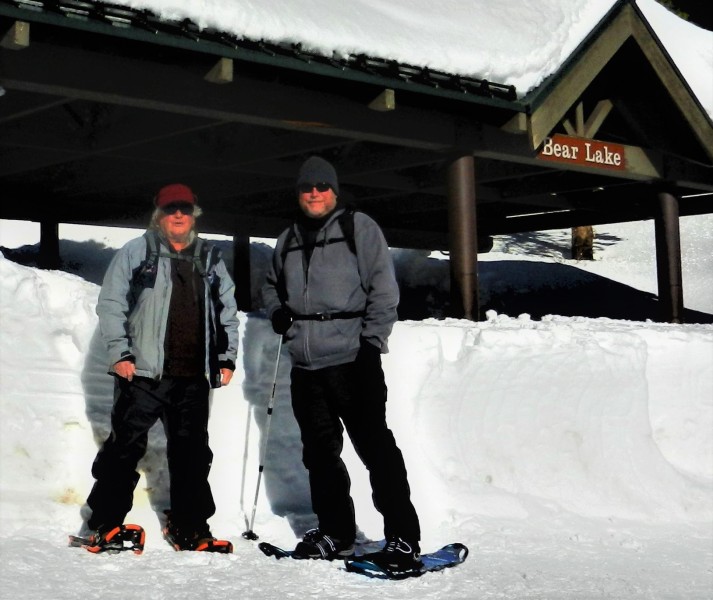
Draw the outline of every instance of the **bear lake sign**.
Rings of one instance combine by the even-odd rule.
[[[608,142],[604,142],[583,138],[571,137],[559,134],[546,138],[538,155],[538,159],[574,164],[582,166],[613,170],[626,170],[624,146]]]

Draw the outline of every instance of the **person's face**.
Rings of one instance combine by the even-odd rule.
[[[159,226],[169,241],[176,243],[185,243],[194,226],[195,218],[193,215],[194,209],[194,205],[183,202],[179,202],[168,205],[162,209],[162,215],[159,222]]]
[[[317,219],[326,216],[335,209],[337,197],[332,188],[323,183],[315,183],[313,184],[303,184],[299,186],[298,193],[298,201],[301,209],[308,217]]]

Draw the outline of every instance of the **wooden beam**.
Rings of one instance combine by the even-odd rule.
[[[594,138],[601,125],[613,107],[613,103],[609,100],[601,100],[597,105],[585,122],[583,101],[578,103],[575,110],[575,125],[573,125],[569,119],[563,119],[562,124],[567,134],[571,136],[575,136],[587,138]]]
[[[600,100],[597,104],[591,115],[584,124],[583,136],[589,138],[594,138],[596,134],[613,107],[611,100]]]
[[[383,112],[395,110],[396,106],[395,95],[394,89],[387,89],[384,90],[373,100],[368,105],[370,109]]]
[[[695,136],[701,143],[708,157],[713,161],[713,128],[709,117],[704,111],[696,98],[668,56],[662,49],[640,19],[632,19],[632,29],[633,35],[663,84],[662,93],[668,93],[679,108],[690,125]],[[632,7],[628,7],[629,11],[633,11]]]
[[[678,157],[665,156],[663,164],[663,169],[666,174],[666,180],[671,184],[685,188],[690,188],[704,192],[713,192],[713,177],[711,177],[710,167]],[[709,197],[709,202],[713,202],[713,197]],[[713,213],[713,204],[711,206]]]
[[[527,133],[528,129],[528,116],[524,113],[517,113],[502,126],[501,130],[508,133],[513,133],[518,134]]]
[[[567,134],[571,136],[577,136],[578,134],[576,128],[571,122],[569,119],[563,119],[562,124]]]
[[[584,109],[583,102],[579,102],[575,108],[575,126],[578,136],[584,137]]]
[[[219,84],[232,83],[233,79],[233,59],[221,57],[213,67],[206,75],[204,79],[211,83]]]
[[[538,148],[551,133],[567,112],[578,100],[586,89],[631,35],[632,12],[629,6],[622,11],[583,54],[581,58],[574,64],[566,75],[551,91],[543,102],[534,110],[529,121],[529,136],[532,149]]]
[[[297,130],[358,140],[443,151],[458,145],[458,137],[475,129],[475,123],[462,123],[452,115],[436,110],[403,106],[386,114],[371,110],[366,105],[338,93],[338,89],[308,89],[285,80],[252,78],[248,73],[234,74],[234,86],[218,86],[209,93],[196,79],[198,64],[155,62],[137,59],[127,55],[112,56],[112,77],[106,77],[108,49],[100,51],[88,46],[84,47],[45,43],[34,41],[32,57],[22,58],[26,53],[12,53],[7,57],[3,56],[3,87],[8,90],[18,90],[223,121],[243,123],[285,130]],[[181,94],[170,93],[177,87],[181,88]],[[64,40],[68,44],[75,40]]]
[[[11,50],[21,50],[30,46],[30,23],[23,21],[16,21],[5,34],[0,41],[0,47]]]

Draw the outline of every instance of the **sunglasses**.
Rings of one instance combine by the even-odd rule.
[[[315,183],[303,183],[298,185],[297,188],[299,193],[310,193],[314,187],[318,192],[322,193],[328,191],[332,187],[329,183],[325,182],[319,182]]]
[[[171,203],[161,208],[162,212],[167,215],[173,215],[179,211],[183,214],[188,216],[193,215],[194,211],[194,205],[190,203],[186,202],[174,202],[176,203]]]

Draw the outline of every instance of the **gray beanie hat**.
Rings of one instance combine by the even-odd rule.
[[[303,184],[314,184],[322,182],[329,183],[332,188],[338,196],[339,190],[337,174],[335,169],[329,162],[322,158],[317,156],[312,156],[303,163],[299,171],[296,186]]]

